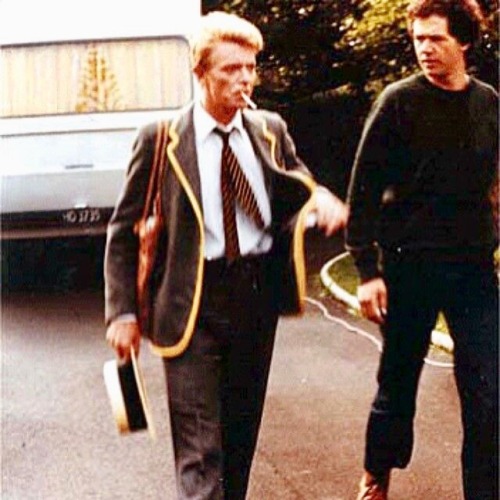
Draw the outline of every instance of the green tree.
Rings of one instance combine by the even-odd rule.
[[[365,13],[360,20],[348,15],[343,21],[343,27],[346,34],[340,45],[344,47],[350,47],[352,59],[365,70],[363,86],[367,92],[377,92],[389,81],[393,81],[413,71],[415,67],[413,52],[410,41],[406,32],[406,24],[404,14],[408,0],[365,0],[361,2],[365,7]]]
[[[357,96],[366,92],[370,94],[378,91],[387,83],[417,70],[411,42],[407,34],[405,16],[408,0],[247,0],[212,0],[203,2],[205,12],[217,8],[240,14],[258,25],[264,35],[266,46],[260,58],[261,84],[257,91],[260,96],[279,105],[305,100],[330,98],[347,92]],[[471,60],[473,71],[483,79],[498,86],[498,0],[479,0],[488,21],[477,50]]]
[[[264,36],[265,46],[259,61],[260,84],[257,91],[260,98],[268,99],[279,105],[311,99],[321,99],[328,98],[329,93],[359,80],[359,74],[364,73],[350,61],[351,47],[340,44],[345,32],[343,20],[347,15],[360,20],[364,9],[358,0],[320,0],[305,2],[301,0],[232,0],[219,2],[205,2],[205,12],[216,8],[240,14],[255,23],[261,30]]]

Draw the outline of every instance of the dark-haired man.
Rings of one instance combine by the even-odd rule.
[[[363,314],[381,325],[384,342],[378,373],[378,391],[372,406],[367,428],[364,472],[357,500],[386,499],[391,468],[405,468],[410,461],[413,444],[413,423],[419,378],[438,312],[444,312],[454,343],[455,373],[462,411],[463,437],[462,462],[464,495],[467,500],[498,499],[498,281],[494,266],[493,254],[498,242],[493,193],[497,184],[498,142],[498,96],[494,89],[469,75],[466,70],[466,56],[478,35],[483,16],[475,0],[413,0],[408,8],[408,27],[422,73],[391,85],[380,95],[367,120],[356,157],[349,189],[350,215],[346,232],[347,247],[354,257],[362,280],[358,295]]]

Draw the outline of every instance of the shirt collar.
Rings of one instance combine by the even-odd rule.
[[[223,125],[217,122],[205,109],[198,100],[194,105],[193,114],[194,125],[198,139],[203,142],[207,139],[216,127],[220,128],[221,130],[228,131],[235,129],[241,134],[243,130],[243,125],[242,114],[239,109],[231,121],[228,125]]]

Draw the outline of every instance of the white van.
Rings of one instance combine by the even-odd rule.
[[[200,0],[183,0],[179,2],[144,0],[137,2],[110,0],[88,0],[84,2],[69,2],[65,0],[3,0],[0,4],[0,70],[2,77],[0,100],[0,129],[1,239],[13,239],[100,234],[104,232],[122,185],[137,128],[146,123],[167,118],[193,98],[187,36],[200,15]]]

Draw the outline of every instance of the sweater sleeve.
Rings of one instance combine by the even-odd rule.
[[[386,90],[379,97],[374,104],[366,120],[356,154],[349,184],[347,197],[350,213],[346,229],[346,248],[353,257],[362,281],[367,281],[380,275],[379,263],[379,251],[377,241],[377,229],[379,221],[382,194],[385,186],[385,175],[390,163],[390,157],[392,148],[396,139],[396,108],[393,96]]]

